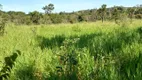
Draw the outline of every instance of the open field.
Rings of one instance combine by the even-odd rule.
[[[7,24],[4,36],[0,36],[0,61],[3,62],[5,57],[12,55],[12,53],[18,50],[22,53],[20,54],[15,62],[15,66],[12,69],[9,80],[141,80],[142,78],[142,20],[135,20],[132,24],[128,23],[124,23],[120,25],[118,25],[112,22],[107,22],[101,23],[100,21],[87,23],[65,24],[43,25],[39,25],[23,26],[25,25],[18,26],[11,24]],[[3,67],[0,65],[0,69]]]

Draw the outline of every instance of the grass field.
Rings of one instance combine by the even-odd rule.
[[[7,24],[6,29],[5,35],[0,37],[0,61],[4,62],[4,58],[11,55],[16,50],[21,51],[21,55],[17,59],[14,66],[11,71],[9,80],[141,80],[142,78],[142,21],[136,20],[131,24],[127,23],[127,24],[118,25],[112,22],[106,22],[102,23],[98,21],[99,22],[85,23],[68,24],[46,25],[39,25],[23,26],[25,25],[18,26],[11,24]],[[1,69],[2,64],[0,68]]]

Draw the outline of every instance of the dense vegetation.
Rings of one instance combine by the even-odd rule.
[[[0,80],[62,80],[142,80],[142,18],[142,4],[134,7],[115,6],[108,9],[106,4],[104,4],[98,9],[85,10],[69,13],[64,12],[56,13],[51,12],[55,9],[53,4],[46,5],[42,8],[46,13],[41,13],[37,11],[31,12],[27,14],[23,12],[18,12],[10,11],[8,12],[2,11],[2,6],[0,3]]]
[[[8,12],[1,11],[1,9],[0,10],[0,21],[2,20],[8,23],[11,22],[17,24],[49,24],[65,23],[69,23],[86,22],[94,22],[98,20],[102,20],[102,23],[105,20],[115,20],[116,23],[122,22],[129,18],[130,18],[132,23],[133,19],[133,18],[138,19],[142,19],[142,5],[138,5],[133,7],[130,7],[116,6],[109,8],[108,9],[106,4],[104,4],[100,7],[102,8],[96,9],[85,10],[74,12],[68,13],[64,12],[56,13],[52,13],[52,12],[55,8],[53,4],[48,4],[50,5],[47,5],[42,8],[45,12],[46,13],[41,13],[37,11],[30,12],[27,14],[26,14],[23,12],[8,11]],[[2,4],[0,7],[0,8],[2,8]]]
[[[141,20],[134,20],[133,24],[128,24],[124,26],[119,25],[114,22],[107,22],[105,21],[102,25],[102,21],[98,21],[94,23],[83,23],[69,24],[47,25],[39,25],[35,26],[35,25],[28,26],[20,25],[22,26],[17,26],[13,24],[6,24],[4,36],[0,36],[0,51],[1,55],[0,57],[0,61],[4,62],[4,57],[10,56],[16,50],[21,51],[21,56],[17,56],[17,60],[13,62],[15,63],[10,72],[8,79],[11,80],[141,80],[142,76],[142,71],[141,73],[142,66],[141,61],[142,63],[142,24]],[[2,68],[0,66],[0,71]]]

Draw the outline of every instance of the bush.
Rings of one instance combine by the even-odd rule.
[[[135,15],[135,18],[138,19],[142,19],[142,14],[139,14]]]
[[[5,23],[3,22],[1,23],[0,24],[0,34],[1,36],[4,35],[5,27]]]
[[[11,70],[13,67],[17,57],[19,56],[17,55],[21,55],[21,53],[18,49],[17,51],[13,53],[14,54],[9,57],[6,57],[4,58],[5,60],[4,64],[1,70],[0,71],[0,80],[3,80],[4,78],[7,79],[8,79],[8,78],[10,75]]]

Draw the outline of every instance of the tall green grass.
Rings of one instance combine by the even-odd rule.
[[[2,37],[0,37],[0,61],[2,61],[3,63],[4,57],[11,55],[14,50],[20,50],[22,54],[18,57],[14,67],[12,68],[9,80],[141,80],[142,76],[142,63],[141,65],[142,59],[142,22],[139,20],[135,20],[132,24],[128,24],[125,26],[119,25],[109,21],[104,23],[99,22],[91,23],[84,23],[68,24],[46,25],[38,25],[25,26],[23,25],[19,26],[8,24],[6,27],[5,35]]]

